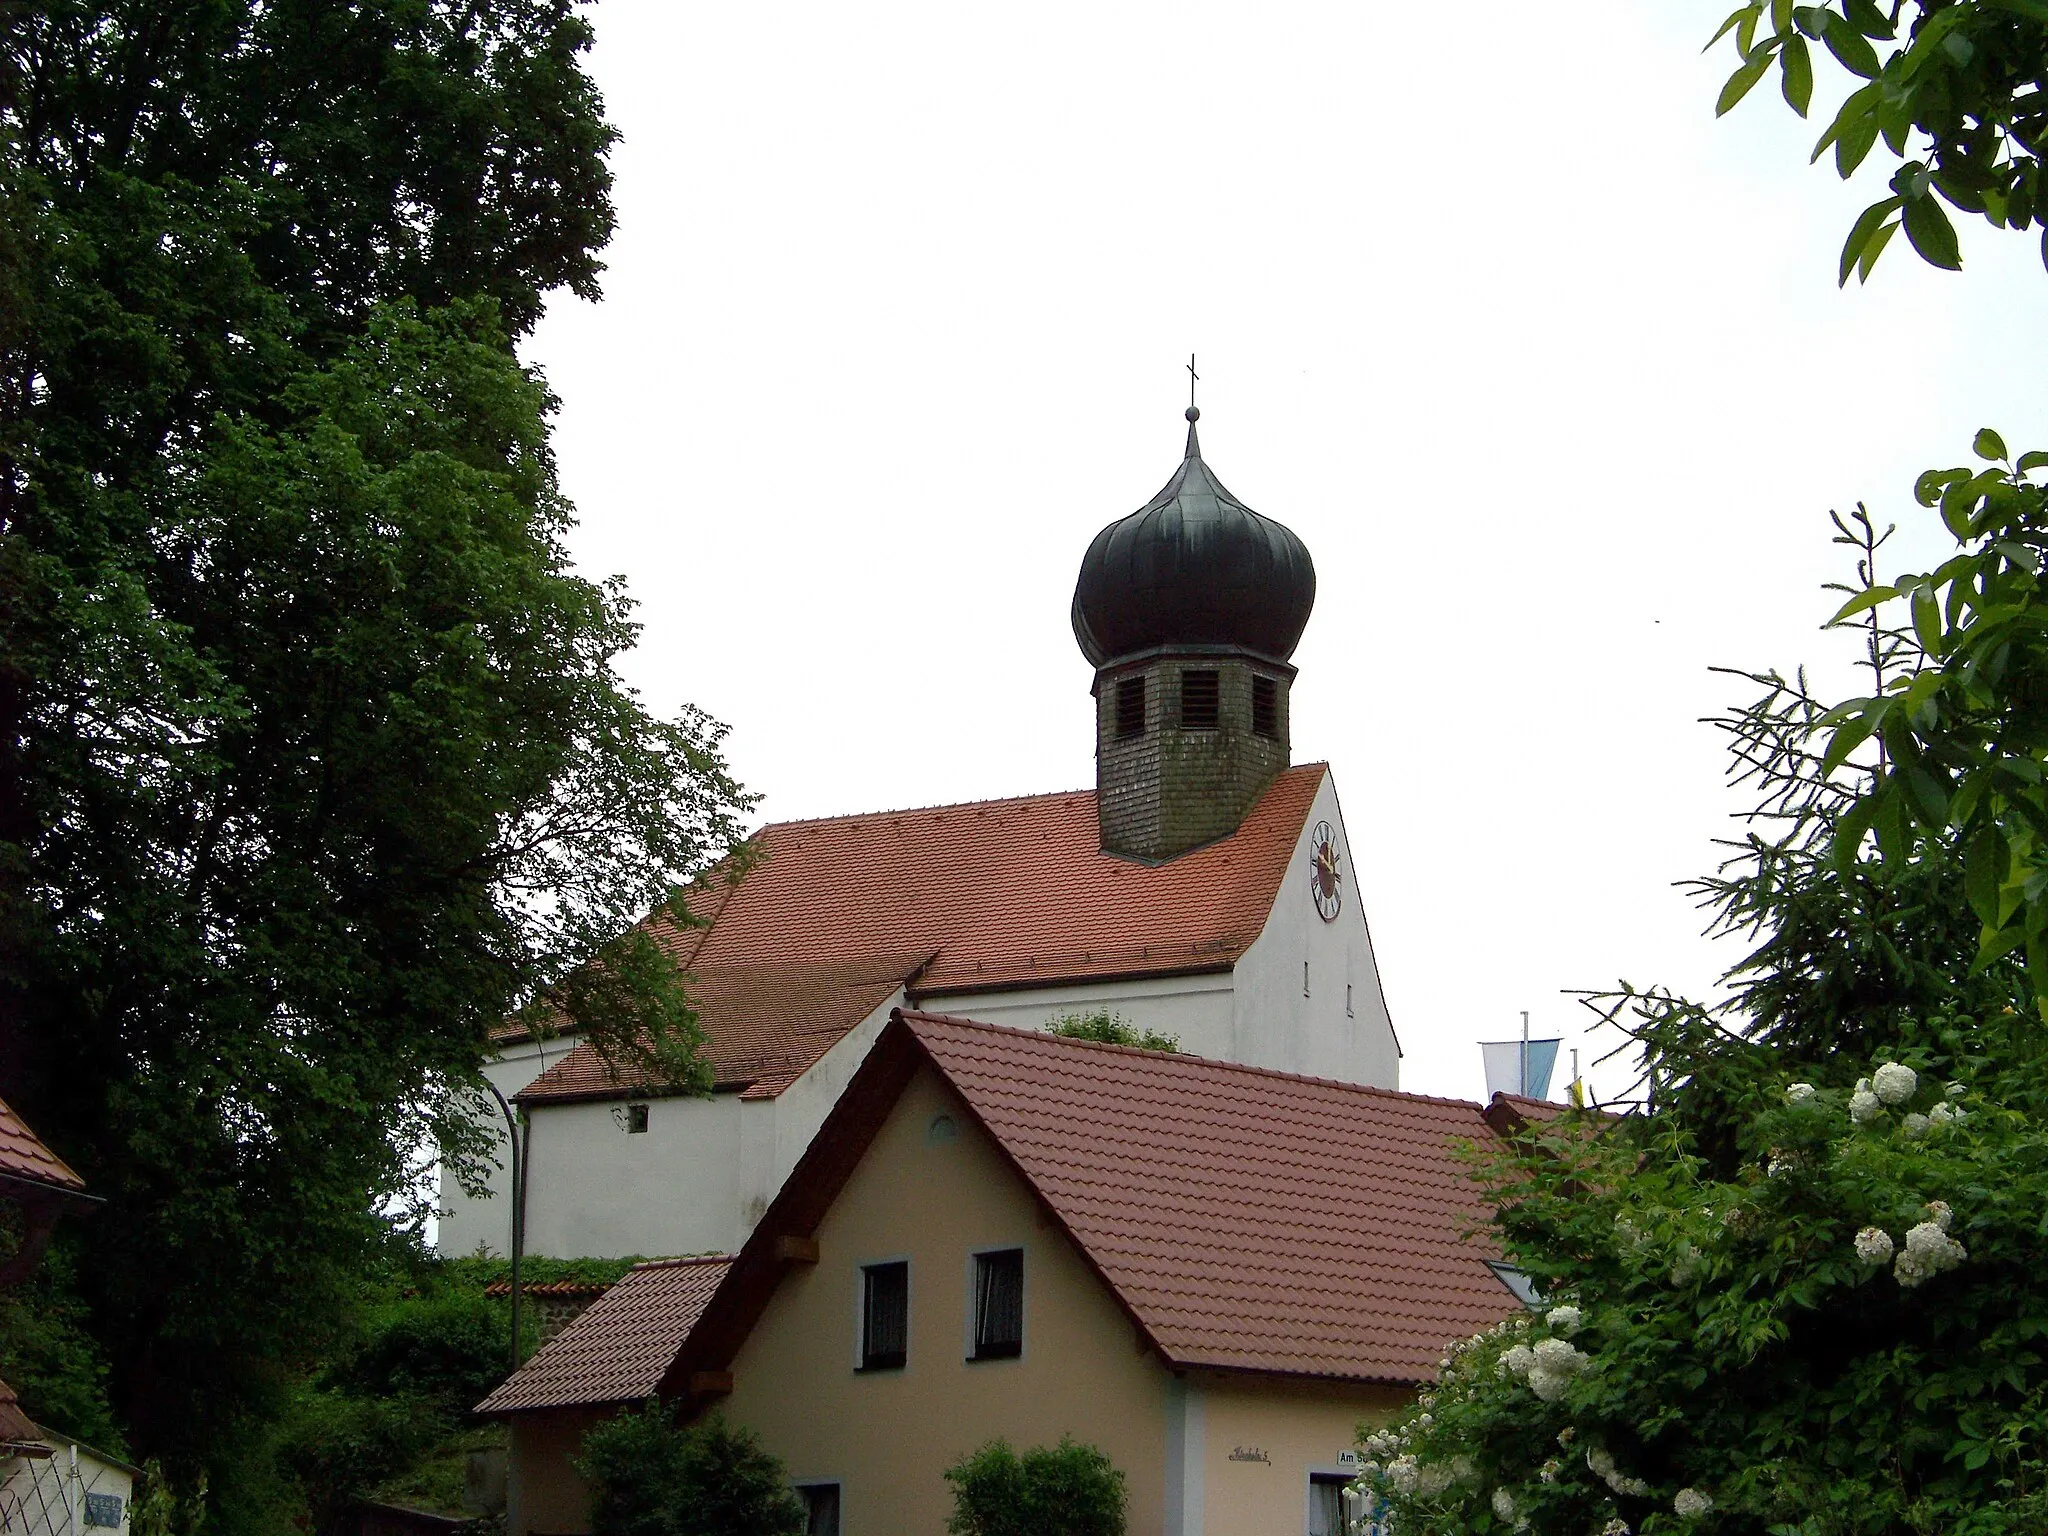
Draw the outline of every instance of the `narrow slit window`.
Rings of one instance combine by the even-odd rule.
[[[907,1358],[908,1262],[899,1261],[863,1267],[863,1288],[861,1370],[868,1371],[903,1368]]]
[[[1184,730],[1211,730],[1218,728],[1220,707],[1220,675],[1216,670],[1197,669],[1181,672],[1180,724]]]
[[[1255,735],[1276,740],[1279,735],[1277,682],[1270,677],[1254,676],[1252,680],[1252,727]]]
[[[1119,740],[1143,735],[1145,728],[1146,706],[1146,679],[1141,676],[1120,680],[1117,686],[1116,701],[1116,734]]]
[[[1305,959],[1303,963],[1302,996],[1307,997],[1311,996],[1309,962]]]
[[[1347,1017],[1355,1016],[1353,1000],[1353,984],[1347,982],[1345,992],[1345,1010]]]
[[[1015,1358],[1021,1355],[1023,1323],[1023,1252],[1019,1248],[975,1255],[974,1338],[973,1360]]]
[[[628,1104],[626,1111],[626,1128],[629,1134],[644,1134],[649,1130],[650,1106],[644,1103]]]

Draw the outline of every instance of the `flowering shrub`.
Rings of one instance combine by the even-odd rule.
[[[1922,1038],[1862,1067],[1840,1063],[1840,1081],[1774,1082],[1769,1049],[1723,1036],[1700,1068],[1714,1077],[1719,1117],[1696,1129],[1672,1112],[1616,1120],[1573,1111],[1482,1166],[1510,1244],[1548,1302],[1450,1351],[1435,1387],[1402,1422],[1365,1440],[1359,1488],[1388,1500],[1401,1533],[1742,1533],[1779,1536],[1927,1532],[1956,1536],[2048,1529],[2048,1288],[2038,1264],[2048,1204],[2048,1143],[2038,1049],[2009,1013],[1986,1024],[1951,1015],[1912,1027]],[[1984,1091],[1937,1081],[1931,1062],[1971,1070]],[[1995,1071],[1977,1047],[2003,1039],[1996,1057],[2029,1065]]]

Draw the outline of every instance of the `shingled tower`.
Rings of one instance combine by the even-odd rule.
[[[1075,635],[1096,671],[1098,809],[1103,850],[1134,859],[1161,862],[1234,832],[1271,780],[1289,764],[1289,692],[1296,670],[1288,663],[1312,611],[1316,577],[1306,545],[1286,527],[1251,510],[1230,494],[1200,457],[1196,407],[1189,406],[1186,457],[1174,476],[1144,507],[1098,532],[1084,557],[1071,611]]]

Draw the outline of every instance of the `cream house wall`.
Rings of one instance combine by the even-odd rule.
[[[501,1114],[494,1100],[480,1120],[491,1137],[486,1196],[467,1195],[445,1163],[439,1168],[437,1247],[446,1254],[467,1255],[481,1249],[499,1256],[509,1254],[511,1219],[510,1179],[505,1130]],[[576,1035],[565,1035],[542,1041],[526,1040],[504,1046],[484,1064],[484,1075],[508,1100],[577,1045]]]
[[[1059,1016],[1107,1011],[1120,1016],[1135,1029],[1155,1031],[1178,1038],[1184,1051],[1207,1057],[1227,1060],[1234,1042],[1233,976],[1225,971],[1195,976],[1139,978],[1120,981],[1080,981],[1054,986],[1013,991],[921,994],[917,1005],[924,1011],[972,1018],[978,1021],[1038,1030]]]
[[[1399,1048],[1382,989],[1357,883],[1355,859],[1338,801],[1333,774],[1326,772],[1297,840],[1273,908],[1257,940],[1238,961],[1234,974],[1232,1039],[1222,1058],[1262,1067],[1391,1089],[1399,1087]],[[1316,824],[1327,820],[1336,833],[1342,879],[1342,905],[1336,920],[1324,922],[1311,897],[1311,842]]]
[[[795,1083],[775,1098],[747,1099],[738,1093],[647,1099],[647,1131],[629,1132],[624,1100],[536,1105],[531,1110],[526,1219],[526,1252],[555,1257],[667,1256],[735,1251],[742,1245],[903,996],[899,990],[832,1047]]]
[[[591,1517],[588,1487],[572,1465],[588,1429],[612,1412],[605,1409],[574,1409],[516,1415],[511,1419],[505,1530],[512,1536],[530,1536],[534,1533],[577,1533],[590,1531]]]
[[[1354,1451],[1360,1424],[1376,1427],[1390,1420],[1414,1395],[1407,1389],[1300,1382],[1274,1378],[1211,1376],[1189,1383],[1184,1390],[1189,1400],[1199,1402],[1200,1437],[1186,1459],[1199,1469],[1202,1494],[1198,1520],[1171,1531],[1171,1536],[1262,1536],[1266,1533],[1302,1533],[1308,1530],[1310,1478],[1316,1473],[1352,1476],[1356,1470],[1341,1459],[1346,1451]]]
[[[909,1085],[816,1233],[819,1261],[788,1272],[733,1364],[734,1388],[723,1408],[733,1421],[754,1430],[795,1481],[839,1481],[844,1536],[942,1536],[951,1505],[944,1469],[997,1435],[1020,1447],[1054,1443],[1066,1432],[1101,1448],[1128,1478],[1132,1533],[1162,1531],[1168,1373],[1139,1351],[1134,1328],[1062,1235],[1043,1221],[1032,1195],[936,1075],[925,1069]],[[1024,1353],[1015,1360],[967,1361],[972,1252],[1011,1245],[1025,1250]],[[865,1374],[855,1369],[861,1264],[901,1258],[909,1260],[910,1328],[905,1368]],[[951,1140],[931,1134],[941,1115],[951,1121]]]

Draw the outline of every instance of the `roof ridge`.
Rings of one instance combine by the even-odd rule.
[[[1468,1109],[1477,1114],[1485,1108],[1484,1102],[1443,1096],[1421,1094],[1201,1056],[1193,1053],[1160,1051],[1058,1035],[1048,1030],[996,1024],[963,1016],[910,1009],[898,1009],[905,1020],[918,1019],[968,1027],[997,1034],[1041,1040],[1059,1046],[1119,1053],[1153,1060],[1174,1059],[1206,1067],[1297,1083],[1325,1086],[1406,1102],[1426,1103]],[[1550,1104],[1548,1100],[1531,1100],[1535,1103]]]
[[[1074,789],[994,797],[983,799],[899,807],[764,822],[750,837],[749,841],[772,829],[811,826],[827,823],[841,823],[927,813],[995,807],[1074,797],[1094,798],[1097,792],[1093,787],[1084,786]],[[1330,765],[1324,759],[1309,762],[1288,764],[1275,779],[1298,770],[1315,768],[1328,769]]]
[[[737,1255],[729,1253],[670,1257],[644,1261],[632,1266],[626,1273],[634,1273],[669,1268],[732,1262]]]

